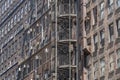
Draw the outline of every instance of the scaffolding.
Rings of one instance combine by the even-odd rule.
[[[55,23],[55,30],[56,34],[55,38],[56,42],[55,41],[56,45],[55,43],[56,48],[55,55],[56,60],[55,65],[55,80],[76,80],[76,67],[77,69],[76,60],[76,4],[75,0],[56,0],[55,7],[55,20],[53,20],[53,26]]]

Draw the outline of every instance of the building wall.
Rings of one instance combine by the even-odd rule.
[[[25,23],[29,24],[30,20],[30,1],[28,0],[1,0],[0,5],[0,51],[1,49],[0,54],[0,78],[1,80],[5,80],[9,79],[12,80],[16,80],[16,78],[18,62],[20,59],[20,55],[22,52],[23,35],[24,30],[26,26],[25,27]]]
[[[88,67],[88,76],[90,75],[91,78],[88,78],[88,80],[94,80],[96,77],[96,80],[119,80],[119,55],[118,55],[120,52],[120,38],[119,34],[120,34],[118,22],[120,16],[119,13],[120,6],[119,2],[117,5],[117,1],[120,2],[119,0],[98,0],[100,1],[94,0],[86,0],[86,15],[85,25],[84,29],[86,30],[86,34],[83,36],[86,36],[86,41],[85,39],[86,44],[86,48],[87,46],[91,47],[90,51],[91,53],[88,57],[89,60],[87,65]],[[96,6],[96,10],[95,8]]]

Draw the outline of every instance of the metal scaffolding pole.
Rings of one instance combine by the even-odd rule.
[[[82,80],[83,80],[83,76],[82,75],[81,79],[80,78],[81,75],[80,74],[84,75],[83,74],[83,67],[82,54],[83,54],[82,50],[82,46],[80,42],[82,38],[82,34],[80,29],[82,29],[81,22],[81,17],[82,19],[81,15],[82,16],[81,4],[81,0],[77,0],[77,19],[76,17],[77,21],[76,19],[77,23],[77,27],[76,25],[77,33],[76,32],[77,37],[77,46],[76,50],[77,48],[76,53],[76,63],[77,67],[76,72],[76,79],[78,80]],[[79,65],[79,61],[81,64],[82,65]],[[79,69],[80,67],[80,71]]]
[[[55,43],[56,41],[55,46],[55,80],[57,80],[57,63],[58,65],[57,60],[57,52],[58,54],[57,47],[58,46],[57,43],[58,37],[57,32],[58,34],[57,29],[58,25],[57,24],[57,20],[58,22],[57,17],[58,11],[56,10],[58,10],[57,6],[58,0],[55,0],[55,38],[56,36],[55,41],[56,39]]]
[[[69,0],[69,80],[71,80],[71,76],[72,78],[71,73],[71,51],[70,47],[71,43],[70,41],[71,35],[71,31],[70,33],[71,29],[71,15],[70,17],[71,11],[71,0]]]

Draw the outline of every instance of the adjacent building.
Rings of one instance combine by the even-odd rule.
[[[85,70],[87,69],[88,80],[120,80],[120,60],[119,62],[120,56],[119,58],[120,50],[120,13],[119,15],[120,7],[120,0],[87,0],[86,3],[86,7],[84,11],[86,11],[86,17],[82,18],[84,19],[84,25],[85,23],[83,30],[85,31],[83,36],[84,38],[84,42],[85,42],[84,46],[84,50],[87,49],[90,53],[91,54],[87,55],[86,60]]]
[[[30,25],[33,21],[34,23],[34,21],[33,17],[34,18],[33,14],[34,10],[33,4],[30,4],[34,2],[32,0],[0,0],[0,80],[14,80],[18,79],[16,78],[18,63],[20,59],[20,55],[22,52],[23,40],[24,42],[23,37],[23,33],[26,28],[30,26],[27,25]]]

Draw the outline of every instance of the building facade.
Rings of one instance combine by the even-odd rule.
[[[120,0],[87,0],[86,3],[86,7],[84,10],[86,14],[84,18],[84,25],[85,23],[83,30],[85,31],[83,37],[85,37],[84,40],[85,44],[84,45],[84,50],[87,49],[90,53],[89,55],[85,56],[86,61],[85,62],[85,70],[83,71],[87,72],[88,80],[120,80],[120,61],[119,63],[120,56],[119,58],[120,50],[120,17],[119,13],[120,7]]]
[[[0,80],[14,80],[18,79],[16,78],[18,63],[20,59],[20,55],[22,52],[23,38],[23,34],[24,30],[33,22],[30,20],[34,20],[31,18],[33,18],[32,16],[34,11],[31,3],[33,2],[30,0],[0,0]]]

